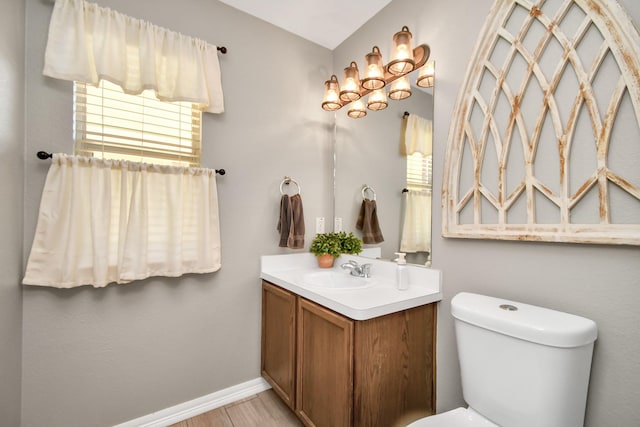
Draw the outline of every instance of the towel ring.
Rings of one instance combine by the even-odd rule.
[[[373,196],[372,200],[376,200],[376,194],[374,190],[369,186],[365,184],[362,189],[361,194],[362,192],[362,197],[363,199],[367,199],[366,194],[367,191],[371,191],[370,192]]]
[[[290,177],[287,176],[286,175],[280,185],[280,191],[281,195],[285,194],[283,187],[284,184],[288,185],[292,183],[296,185],[298,190],[296,194],[301,194],[301,188],[298,182],[294,179]]]

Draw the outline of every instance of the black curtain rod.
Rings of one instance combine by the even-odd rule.
[[[219,51],[223,54],[226,54],[227,52],[227,48],[223,46],[218,46],[217,49]]]
[[[52,158],[53,154],[43,151],[38,151],[37,153],[37,157],[42,160],[45,160],[49,158]],[[225,169],[215,169],[215,172],[220,175],[225,175],[226,173]]]

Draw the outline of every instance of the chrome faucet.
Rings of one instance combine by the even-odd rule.
[[[371,264],[368,263],[360,265],[355,261],[351,260],[347,262],[342,264],[341,263],[341,268],[346,270],[350,270],[350,274],[357,277],[370,278],[370,272]]]

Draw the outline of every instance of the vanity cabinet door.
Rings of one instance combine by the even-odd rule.
[[[354,426],[404,426],[415,420],[435,413],[435,358],[436,304],[430,304],[368,320],[355,322],[354,357],[356,361],[354,376],[354,391],[355,397]]]
[[[262,376],[270,383],[274,390],[291,409],[295,409],[294,401],[295,395],[295,333],[296,295],[263,281],[262,294],[262,353],[261,368]]]
[[[297,366],[296,412],[307,426],[352,426],[353,390],[353,338],[354,322],[346,318],[305,299],[299,297],[298,307],[297,352],[298,357]]]

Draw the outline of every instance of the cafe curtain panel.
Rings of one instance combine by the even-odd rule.
[[[431,252],[431,212],[432,198],[431,191],[423,190],[419,191],[411,190],[407,190],[406,195],[405,214],[401,239],[400,251],[405,253],[426,252]]]
[[[53,78],[97,84],[101,78],[122,86],[125,93],[138,94],[147,89],[154,89],[159,100],[192,102],[199,105],[204,112],[220,113],[224,111],[220,69],[216,47],[201,40],[183,35],[82,0],[56,0],[50,22],[43,74]]]
[[[410,114],[403,119],[401,127],[400,146],[400,154],[404,156],[410,155],[417,152],[421,153],[425,156],[432,155],[432,142],[433,126],[432,121],[414,114]]]
[[[88,285],[102,287],[113,282],[124,283],[153,276],[179,276],[186,273],[205,273],[220,270],[220,235],[215,171],[209,169],[166,166],[54,154],[43,192],[35,235],[23,284],[67,288]]]

